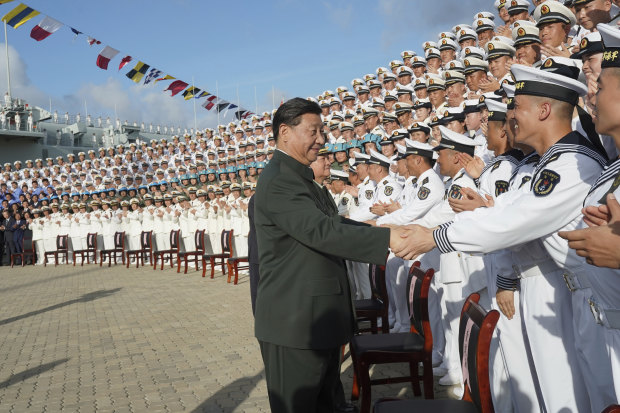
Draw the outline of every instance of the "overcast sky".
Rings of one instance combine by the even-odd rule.
[[[420,53],[423,41],[437,39],[437,34],[459,23],[471,24],[475,13],[482,10],[493,11],[493,0],[446,0],[312,1],[294,0],[218,2],[194,0],[98,0],[24,0],[27,5],[42,13],[17,29],[8,27],[13,95],[27,99],[34,105],[49,108],[50,98],[54,111],[85,114],[85,105],[93,116],[114,116],[115,107],[120,119],[191,126],[194,122],[193,104],[178,95],[172,98],[163,94],[164,82],[149,86],[137,85],[124,76],[138,59],[178,78],[214,94],[218,91],[220,97],[253,111],[272,110],[272,102],[297,96],[315,96],[325,90],[343,85],[350,87],[351,79],[370,73],[398,58],[401,51],[408,49]],[[101,45],[89,46],[84,35],[77,37],[66,27],[39,43],[30,38],[30,31],[46,14],[101,41]],[[96,56],[106,44],[121,51],[106,71],[95,66]],[[197,105],[198,127],[215,126],[217,116]],[[0,49],[0,91],[6,88],[5,53]],[[133,55],[134,60],[119,72],[118,65],[122,53]],[[16,1],[0,6],[0,15],[4,15],[20,3]]]

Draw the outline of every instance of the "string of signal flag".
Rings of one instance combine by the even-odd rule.
[[[225,117],[230,110],[234,110],[234,117],[239,120],[244,119],[255,113],[251,112],[221,98],[164,72],[142,61],[138,60],[136,64],[126,75],[129,79],[138,84],[142,82],[142,85],[155,84],[161,81],[171,81],[163,92],[171,92],[170,96],[172,97],[180,93],[185,100],[196,99],[204,99],[200,106],[208,110],[214,109]],[[43,19],[31,30],[30,37],[37,41],[42,41],[66,25],[74,35],[74,39],[81,35],[85,35],[87,43],[91,46],[102,45],[101,41],[47,15],[44,15]],[[16,29],[42,13],[22,3],[2,17],[2,21]],[[135,58],[130,55],[121,53],[121,51],[106,44],[97,56],[96,65],[103,70],[107,70],[111,61],[119,55],[122,55],[118,68],[119,71]],[[15,0],[0,0],[0,5],[12,2]]]

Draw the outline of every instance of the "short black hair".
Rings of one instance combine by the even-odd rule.
[[[315,102],[305,99],[297,97],[289,100],[282,104],[275,113],[273,120],[273,131],[274,137],[277,143],[279,136],[279,129],[282,124],[285,124],[289,126],[297,126],[301,121],[301,116],[308,113],[312,114],[321,115],[322,112],[320,106]]]

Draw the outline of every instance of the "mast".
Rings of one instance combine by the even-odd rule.
[[[10,69],[9,56],[8,41],[7,28],[7,24],[5,20],[4,23],[5,45],[6,58],[7,72],[7,91],[10,99],[12,96],[11,90]]]

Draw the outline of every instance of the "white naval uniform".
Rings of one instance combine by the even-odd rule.
[[[140,242],[140,238],[142,229],[142,213],[138,210],[133,210],[128,212],[127,218],[122,220],[128,224],[123,228],[126,228],[127,234],[127,238],[130,250],[137,250],[141,248]]]
[[[219,210],[216,199],[207,202],[209,203],[208,216],[208,227],[209,231],[208,233],[212,249],[215,254],[221,253],[221,248],[220,233],[218,233],[218,221],[217,219]],[[216,213],[216,207],[218,210]]]
[[[604,159],[595,152],[591,144],[580,134],[572,132],[553,145],[542,156],[534,171],[530,185],[525,185],[515,192],[509,192],[498,198],[495,207],[463,213],[459,220],[434,232],[435,241],[442,252],[461,251],[484,253],[520,245],[539,240],[554,262],[547,261],[538,252],[539,260],[534,260],[523,253],[524,248],[516,252],[518,257],[514,267],[521,277],[522,314],[527,334],[527,339],[541,391],[540,406],[547,411],[590,411],[590,401],[586,390],[590,387],[584,380],[576,348],[571,295],[564,285],[561,267],[565,265],[568,243],[556,234],[561,230],[572,230],[581,219],[581,202],[600,173]],[[528,252],[535,252],[536,248],[530,248]]]
[[[68,246],[69,244],[68,253],[68,262],[72,264],[72,253],[74,249],[72,245],[71,228],[71,214],[67,213],[59,213],[60,226],[59,229],[59,235],[68,235],[68,241],[69,239]],[[63,259],[64,261],[64,256]]]
[[[483,266],[481,257],[455,252],[453,253],[440,255],[438,266],[436,260],[431,260],[433,268],[439,268],[440,270],[436,277],[437,283],[436,287],[439,295],[442,315],[442,323],[445,339],[445,348],[442,366],[446,368],[452,375],[461,376],[458,336],[460,315],[465,300],[471,293],[481,291],[484,287],[484,272],[480,270]],[[476,185],[473,179],[462,169],[453,178],[448,181],[443,201],[435,206],[422,218],[413,223],[430,228],[450,222],[456,215],[449,204],[449,199],[462,199],[461,188],[466,187],[476,190]],[[481,305],[484,306],[485,294],[481,294]],[[427,254],[427,259],[432,258],[433,254]],[[476,267],[476,272],[471,268]]]
[[[114,232],[112,232],[111,218],[112,214],[112,210],[108,208],[107,210],[101,210],[100,220],[102,228],[102,233],[104,244],[104,249],[114,249]]]
[[[389,214],[384,215],[377,220],[377,225],[393,224],[398,225],[407,225],[424,216],[429,210],[442,201],[445,193],[445,187],[442,179],[430,168],[421,174],[419,178],[409,177],[401,194],[401,208]],[[390,310],[395,318],[394,331],[399,332],[409,331],[410,325],[408,302],[406,291],[408,272],[412,262],[403,260],[391,253],[386,266],[386,281],[390,302]],[[432,318],[436,321],[435,328],[439,330],[433,331],[434,347],[436,341],[439,347],[442,343],[443,334],[438,331],[443,331],[440,326],[441,320],[441,314],[435,290],[432,295],[433,305],[429,304],[429,312],[433,313]],[[440,268],[434,268],[438,273]],[[430,267],[424,266],[425,271]]]
[[[566,282],[572,288],[574,325],[576,332],[576,345],[582,357],[582,368],[587,369],[586,380],[593,381],[590,391],[592,402],[593,410],[600,411],[606,406],[620,401],[620,285],[619,281],[620,270],[589,265],[571,249],[566,256]],[[598,206],[606,201],[607,193],[612,193],[620,200],[620,160],[616,159],[606,167],[592,187],[584,201],[583,206]],[[588,227],[582,219],[575,228],[580,229]],[[609,380],[608,373],[610,367],[613,380]],[[599,341],[603,342],[604,347],[602,350]]]
[[[68,216],[70,229],[69,230],[69,234],[71,241],[72,250],[75,251],[84,249],[82,232],[81,231],[81,222],[83,218],[83,214],[79,212],[72,214],[67,214]]]
[[[159,207],[155,207],[154,214],[154,229],[153,236],[156,240],[156,247],[157,251],[166,250],[170,247],[166,245],[169,244],[169,231],[166,237],[166,232],[167,226],[166,221],[168,220],[166,217],[168,213],[163,205]]]
[[[97,234],[97,249],[100,250],[104,248],[103,231],[101,222],[101,218],[102,210],[98,209],[99,210],[94,210],[87,214],[88,218],[89,226],[89,232]]]
[[[336,205],[338,210],[338,214],[344,217],[348,217],[350,209],[354,204],[354,200],[352,196],[347,192],[343,191],[342,193],[338,194],[331,194]]]
[[[44,253],[45,253],[44,236],[44,218],[34,218],[30,224],[30,228],[32,231],[32,240],[34,244],[34,248],[36,253],[36,259],[37,257],[36,265],[39,265],[43,263]]]

